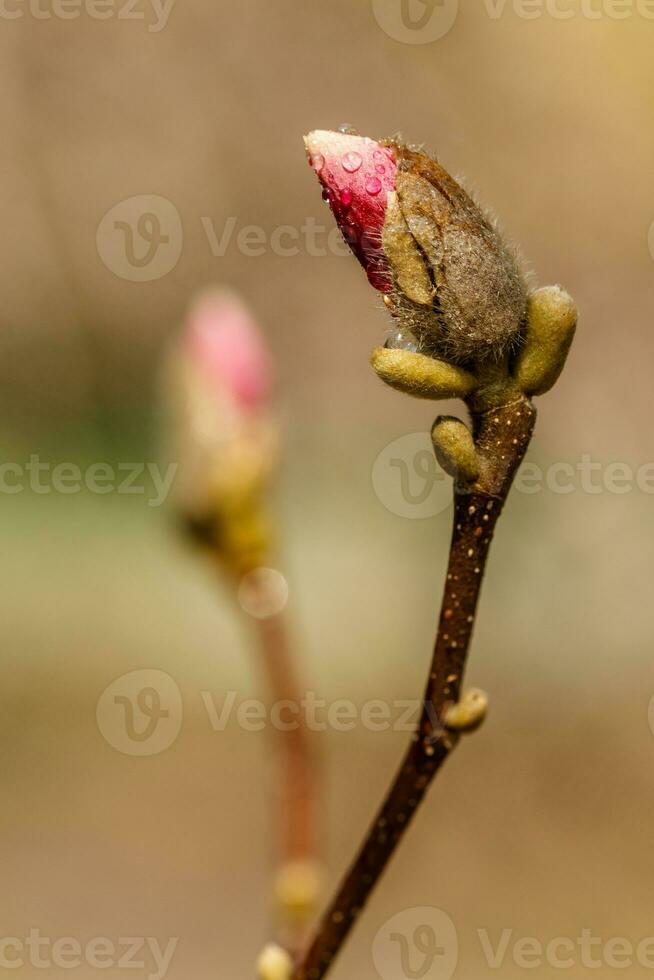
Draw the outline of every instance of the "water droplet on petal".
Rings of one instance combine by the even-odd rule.
[[[351,135],[358,136],[359,134],[358,130],[355,127],[348,123],[343,123],[338,126],[338,132],[347,135]]]
[[[323,154],[317,153],[311,156],[310,164],[316,173],[320,173],[324,166],[325,160]]]
[[[342,158],[342,165],[345,170],[350,173],[356,172],[361,166],[363,162],[362,156],[355,151],[351,151],[344,154]]]
[[[341,193],[340,198],[341,198],[341,202],[346,208],[351,204],[353,197],[353,192],[349,188],[345,188]]]
[[[375,168],[378,174],[385,174],[385,168],[382,164],[377,164]]]
[[[372,176],[366,180],[365,185],[365,189],[371,196],[375,196],[380,193],[382,188],[382,184],[378,177]]]
[[[418,345],[415,338],[405,329],[397,327],[393,327],[388,334],[385,344],[386,349],[398,349],[413,352],[418,352]]]

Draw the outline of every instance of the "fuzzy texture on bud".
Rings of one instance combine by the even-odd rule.
[[[527,310],[527,287],[516,258],[493,223],[440,164],[425,153],[395,141],[379,142],[355,135],[316,131],[305,138],[310,157],[341,230],[365,269],[372,284],[387,294],[387,305],[398,327],[415,336],[420,352],[461,364],[498,360],[519,348]],[[383,161],[384,173],[375,178],[374,160]],[[356,164],[354,175],[347,170]]]
[[[477,453],[472,432],[463,422],[456,418],[448,416],[440,416],[432,429],[432,440],[437,460],[445,472],[461,483],[470,483],[477,479],[481,466],[479,457]]]
[[[529,395],[541,395],[547,392],[557,381],[565,363],[577,327],[577,310],[573,300],[559,285],[539,289],[530,294],[525,344],[516,361],[515,370],[516,379],[522,390]]]

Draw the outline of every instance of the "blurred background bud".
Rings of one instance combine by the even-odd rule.
[[[229,291],[215,289],[203,294],[192,304],[180,337],[168,359],[167,380],[174,458],[179,465],[176,483],[176,505],[191,530],[216,547],[223,558],[241,573],[259,565],[268,549],[268,531],[262,515],[262,500],[277,460],[279,443],[278,424],[272,406],[273,368],[270,355],[258,325],[242,301]]]

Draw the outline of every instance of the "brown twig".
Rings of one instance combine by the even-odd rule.
[[[285,703],[292,713],[279,735],[283,747],[281,807],[282,819],[280,851],[285,863],[313,860],[317,847],[315,821],[316,812],[315,787],[315,766],[306,727],[303,723],[300,710],[301,688],[289,647],[286,624],[282,612],[257,621],[262,661],[266,672],[271,702]]]
[[[427,683],[420,722],[386,799],[376,817],[355,860],[323,917],[311,944],[294,969],[293,980],[321,980],[328,971],[417,810],[433,778],[458,742],[460,734],[443,722],[448,709],[458,702],[485,566],[494,529],[511,486],[515,474],[530,441],[536,414],[531,401],[522,394],[498,406],[471,405],[474,441],[481,466],[479,476],[472,485],[456,486],[453,528],[445,588],[433,658]]]
[[[318,833],[317,766],[308,731],[301,712],[302,688],[290,642],[285,614],[278,606],[270,581],[256,570],[247,576],[249,600],[263,611],[254,619],[258,640],[261,668],[267,686],[270,703],[284,709],[283,723],[278,733],[280,802],[278,814],[279,832],[276,890],[281,913],[279,942],[293,956],[297,956],[307,936],[307,921],[315,906],[320,876]]]

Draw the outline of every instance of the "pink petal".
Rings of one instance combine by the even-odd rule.
[[[191,356],[200,369],[206,373],[218,390],[227,390],[241,407],[250,410],[261,408],[270,398],[272,383],[272,362],[256,322],[244,304],[234,295],[226,291],[212,291],[200,297],[190,311],[187,322],[187,342]]]
[[[381,237],[386,211],[388,193],[394,191],[397,167],[392,149],[370,138],[332,131],[314,131],[304,138],[310,164],[315,171],[324,189],[323,193],[347,242],[365,270],[372,285],[383,293],[391,290],[391,272],[381,247]]]

